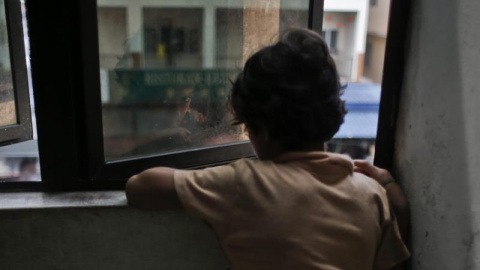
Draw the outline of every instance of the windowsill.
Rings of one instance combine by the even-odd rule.
[[[16,192],[0,193],[0,210],[38,209],[53,208],[66,208],[89,207],[127,207],[127,202],[124,191],[86,191],[84,192]]]

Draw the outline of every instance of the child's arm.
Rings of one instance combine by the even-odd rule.
[[[355,160],[354,163],[356,172],[360,172],[365,174],[375,180],[385,188],[389,201],[397,219],[397,221],[402,239],[405,242],[408,234],[410,217],[410,211],[407,199],[401,187],[394,180],[391,174],[386,170],[375,166],[364,160]]]
[[[182,206],[175,190],[174,181],[174,168],[159,167],[146,170],[129,178],[126,184],[126,193],[128,204],[134,206],[146,209],[153,209],[157,210],[164,209],[169,209],[182,208]]]
[[[407,199],[402,189],[394,180],[389,171],[375,166],[364,160],[355,160],[354,163],[356,172],[363,173],[372,178],[385,188],[388,199],[397,219],[397,222],[402,239],[405,242],[409,231],[410,211]],[[405,270],[405,262],[404,262],[389,270]]]

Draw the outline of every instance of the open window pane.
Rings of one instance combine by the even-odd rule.
[[[350,1],[350,7],[344,11],[340,11],[342,2],[333,0],[326,0],[325,5],[322,34],[330,49],[342,82],[347,86],[343,95],[348,111],[344,123],[329,145],[329,151],[347,154],[356,159],[367,159],[373,162],[378,121],[385,49],[390,1],[381,1],[381,4],[369,6],[365,4],[358,4],[363,1]]]
[[[32,88],[28,86],[28,80],[27,75],[29,71],[29,48],[25,15],[24,0],[20,1],[0,0],[0,126],[6,126],[0,133],[7,132],[7,138],[6,145],[0,147],[0,181],[40,181],[39,158],[35,126],[31,127],[30,123],[35,124],[35,116],[30,110],[29,102]],[[9,38],[8,29],[13,32],[13,42]],[[7,22],[7,10],[11,22]],[[17,57],[16,64],[11,57]],[[12,80],[16,77],[16,83]],[[4,121],[7,117],[10,121]],[[25,56],[23,48],[27,53]],[[10,44],[15,44],[11,47],[10,48]],[[10,24],[9,28],[6,24]]]
[[[13,86],[12,71],[10,60],[10,55],[8,33],[6,16],[5,5],[5,0],[0,0],[0,126],[7,126],[12,125],[17,123],[16,107],[15,102],[15,98]]]
[[[0,146],[21,142],[32,138],[31,114],[29,101],[28,82],[26,67],[21,5],[20,1],[12,0],[0,0],[0,128]]]
[[[122,5],[122,0],[99,0],[98,5],[98,16],[100,67],[102,95],[104,148],[106,160],[115,160],[138,156],[169,153],[240,142],[247,139],[241,126],[231,126],[231,117],[226,105],[230,87],[230,81],[234,80],[247,58],[259,48],[272,42],[281,30],[292,27],[307,27],[309,1],[251,0],[226,1],[222,0],[206,0],[200,5],[194,5],[189,1],[138,1],[134,5]]]

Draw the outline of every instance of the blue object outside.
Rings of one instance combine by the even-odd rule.
[[[346,102],[346,106],[348,111],[343,124],[340,129],[334,137],[334,139],[375,139],[376,137],[378,121],[378,115],[381,91],[381,87],[379,84],[367,83],[360,83],[356,84],[349,84],[345,90],[344,94],[342,97]]]

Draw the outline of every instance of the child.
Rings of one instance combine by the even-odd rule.
[[[335,65],[322,38],[314,31],[295,29],[283,33],[276,44],[262,49],[249,58],[233,85],[230,102],[236,124],[244,124],[259,160],[242,159],[228,165],[193,171],[158,168],[149,169],[129,179],[126,189],[129,204],[151,209],[183,208],[212,225],[233,269],[337,269],[341,270],[404,269],[398,265],[408,258],[409,254],[402,241],[384,189],[379,183],[385,184],[395,195],[390,198],[393,206],[402,206],[406,201],[396,183],[391,182],[391,176],[385,171],[363,162],[357,162],[356,170],[370,175],[380,183],[360,173],[354,173],[354,162],[346,156],[324,152],[324,143],[331,139],[338,130],[346,113],[344,102],[340,99],[341,87]],[[405,213],[407,208],[397,207],[398,211]]]

